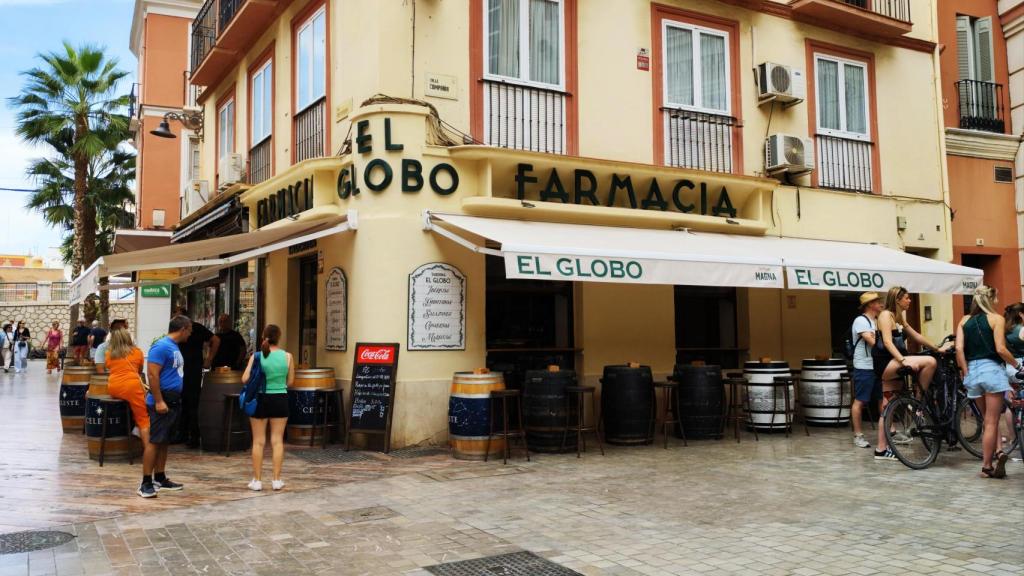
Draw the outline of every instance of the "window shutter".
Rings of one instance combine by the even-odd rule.
[[[971,31],[970,19],[968,16],[958,15],[956,21],[957,58],[959,77],[960,80],[972,79],[971,52],[972,52],[971,41],[972,32]]]
[[[975,62],[976,66],[976,79],[981,81],[994,82],[994,70],[992,36],[992,19],[989,17],[978,19],[975,23],[975,40],[976,58]]]

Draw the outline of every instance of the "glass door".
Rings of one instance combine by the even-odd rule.
[[[317,312],[316,308],[317,298],[318,264],[316,256],[300,259],[299,266],[299,363],[311,367],[316,366],[317,329]]]

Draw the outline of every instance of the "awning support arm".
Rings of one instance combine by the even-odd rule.
[[[428,210],[423,212],[423,229],[427,231],[431,231],[452,241],[462,246],[475,253],[479,253],[494,256],[503,257],[504,253],[500,250],[497,250],[478,245],[454,233],[435,224]]]

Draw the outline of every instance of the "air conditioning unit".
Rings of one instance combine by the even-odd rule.
[[[765,172],[772,175],[781,173],[798,174],[805,174],[810,172],[815,168],[814,157],[814,145],[812,139],[782,134],[774,134],[767,139],[765,150]]]
[[[760,103],[775,101],[792,104],[803,101],[806,96],[806,81],[802,71],[788,66],[765,62],[758,66],[758,95]]]
[[[234,153],[223,156],[219,161],[218,168],[219,185],[223,185],[230,184],[242,181],[244,173],[244,159],[241,154]]]
[[[184,193],[184,199],[185,215],[190,214],[205,205],[208,201],[210,197],[209,188],[209,182],[206,180],[191,180],[188,185]]]

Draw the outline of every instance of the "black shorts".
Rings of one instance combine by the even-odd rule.
[[[257,408],[252,417],[257,419],[274,418],[287,418],[289,415],[288,393],[276,393],[274,394],[261,394],[258,399]]]
[[[157,413],[154,406],[146,405],[150,420],[150,442],[154,444],[169,444],[177,429],[181,413],[181,404],[180,395],[174,393],[174,400],[167,397],[171,394],[163,391],[164,401],[168,408],[167,412],[163,414]]]

